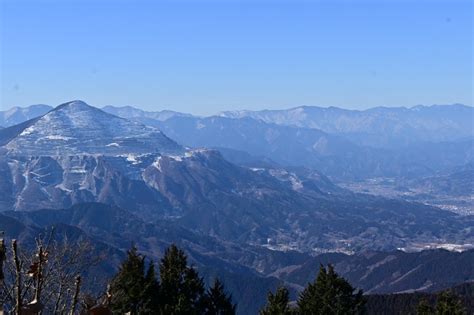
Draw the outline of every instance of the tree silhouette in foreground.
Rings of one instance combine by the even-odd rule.
[[[230,315],[235,314],[236,310],[236,305],[232,303],[232,297],[226,294],[223,284],[218,280],[220,279],[215,279],[213,286],[210,287],[207,292],[207,307],[206,314],[211,315]]]
[[[119,271],[112,281],[110,287],[112,312],[119,314],[123,314],[129,312],[132,314],[153,314],[156,309],[156,305],[154,305],[158,300],[159,287],[156,278],[153,264],[151,264],[145,272],[145,258],[139,254],[136,247],[132,247],[127,253],[127,258],[121,265]]]
[[[264,309],[260,310],[260,315],[287,315],[296,314],[292,310],[289,305],[289,291],[284,287],[279,287],[275,293],[269,292],[267,300],[267,304]]]
[[[338,276],[332,265],[328,265],[327,270],[324,266],[320,266],[320,270],[316,280],[308,285],[299,296],[298,303],[298,312],[301,314],[321,315],[344,314],[361,314],[364,312],[365,300],[361,290],[356,291],[344,278]]]
[[[159,280],[157,280],[153,263],[146,269],[145,257],[139,254],[136,248],[132,248],[128,253],[126,260],[122,264],[118,272],[111,283],[109,293],[111,297],[111,309],[118,314],[160,314],[179,315],[183,314],[234,315],[236,307],[232,302],[231,297],[226,294],[224,287],[220,281],[216,280],[213,286],[206,291],[203,280],[193,267],[188,266],[187,258],[183,251],[173,244],[166,251],[159,265]]]
[[[160,264],[160,311],[164,314],[202,314],[205,309],[205,292],[204,283],[195,269],[187,266],[187,258],[183,251],[179,249],[174,245],[171,245],[165,252]]]

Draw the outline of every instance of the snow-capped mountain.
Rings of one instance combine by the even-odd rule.
[[[474,131],[472,127],[474,123],[474,107],[458,104],[451,105],[439,105],[425,106],[419,105],[411,108],[401,107],[377,107],[365,110],[349,110],[336,107],[330,107],[302,106],[289,109],[279,110],[243,111],[231,111],[220,113],[219,116],[237,119],[247,117],[274,124],[297,127],[318,129],[330,133],[344,136],[358,144],[389,148],[406,145],[419,141],[430,141],[434,142],[460,140],[474,136]]]
[[[74,101],[62,105],[40,117],[0,131],[0,210],[32,210],[44,208],[58,209],[85,202],[99,202],[125,208],[149,222],[161,220],[220,240],[284,250],[293,249],[312,252],[322,249],[347,250],[354,248],[392,248],[406,246],[408,242],[438,242],[448,240],[453,243],[474,240],[472,233],[464,229],[472,224],[472,218],[459,218],[451,213],[422,205],[353,194],[334,185],[322,175],[298,174],[279,167],[265,168],[240,167],[225,160],[219,152],[205,149],[187,150],[176,144],[157,129],[108,114],[79,101]]]
[[[311,128],[278,125],[247,117],[234,119],[222,117],[201,118],[176,115],[160,116],[151,123],[161,129],[145,126],[141,112],[128,108],[121,110],[119,114],[132,120],[117,117],[79,101],[73,101],[62,105],[38,117],[0,131],[0,207],[8,216],[0,214],[0,229],[15,237],[35,236],[51,225],[59,226],[58,232],[92,236],[95,244],[102,243],[124,249],[134,242],[155,256],[146,256],[157,259],[161,256],[158,246],[163,249],[170,243],[179,243],[199,265],[212,266],[212,278],[222,269],[231,283],[237,278],[236,290],[248,296],[241,283],[258,283],[263,301],[270,283],[285,282],[299,287],[314,277],[314,267],[321,263],[335,263],[343,274],[368,290],[392,287],[398,291],[424,285],[429,277],[411,272],[421,264],[417,257],[414,263],[398,268],[401,260],[414,260],[399,252],[382,255],[367,254],[366,250],[393,250],[397,248],[421,248],[425,246],[467,248],[474,242],[473,216],[462,216],[421,204],[352,193],[335,185],[325,176],[319,172],[298,167],[284,167],[274,162],[312,161],[347,172],[375,157],[374,151],[363,152],[361,147],[343,138]],[[249,150],[273,159],[255,162],[250,157],[248,166],[239,166],[227,160],[216,150],[183,148],[165,135],[185,144],[225,146],[231,147],[221,152],[237,161],[241,153],[234,149]],[[319,261],[308,257],[325,251],[364,252],[358,255],[327,254]],[[444,251],[436,255],[441,262],[447,260]],[[458,264],[466,266],[473,253]],[[387,262],[397,267],[386,273]],[[432,258],[423,253],[419,256],[432,263]],[[451,148],[447,148],[451,155],[462,155]],[[347,269],[355,269],[354,274],[347,273]],[[424,154],[416,159],[426,161]],[[255,313],[257,308],[245,313]]]
[[[116,116],[140,122],[150,126],[157,126],[156,121],[164,121],[173,117],[194,117],[190,114],[182,113],[170,110],[152,111],[147,111],[131,106],[114,106],[108,105],[101,108],[101,110]],[[4,111],[0,111],[0,128],[13,126],[38,117],[44,115],[54,108],[52,106],[40,104],[42,105],[33,105],[25,107],[14,107]]]
[[[247,117],[237,119],[221,117],[198,118],[174,117],[157,124],[163,132],[180,143],[190,147],[202,147],[221,148],[247,152],[252,155],[268,158],[282,165],[302,166],[320,171],[336,180],[348,180],[378,177],[406,177],[427,176],[460,165],[468,164],[474,158],[474,149],[473,142],[468,140],[442,143],[432,143],[418,142],[412,145],[400,148],[384,149],[361,145],[353,142],[343,136],[331,134],[317,129],[274,124]]]
[[[129,106],[121,107],[105,106],[103,110],[126,119],[145,125],[158,128],[171,138],[186,146],[237,150],[274,161],[284,165],[302,166],[319,170],[335,179],[346,179],[380,177],[406,177],[431,176],[471,162],[473,158],[473,135],[474,113],[472,107],[461,105],[437,105],[435,106],[418,106],[411,108],[388,108],[380,107],[362,111],[348,110],[334,107],[326,108],[305,106],[287,110],[265,111],[239,111],[222,113],[221,116],[197,117],[171,111],[148,112]],[[114,154],[120,152],[120,144],[111,137],[97,145],[92,151],[102,153],[108,151]],[[0,145],[7,143],[29,126],[21,124],[0,132]],[[47,135],[42,139],[50,141],[46,137],[54,137],[61,150],[66,142],[60,135]],[[94,145],[94,141],[89,141],[89,149]],[[71,148],[82,148],[74,144]],[[123,147],[123,151],[129,150]]]
[[[162,133],[158,129],[112,115],[88,105],[81,101],[73,101],[59,106],[44,115],[24,123],[16,132],[13,138],[3,146],[10,154],[17,155],[51,156],[58,155],[92,154],[111,155],[134,153],[176,153],[185,151],[181,147]],[[1,131],[6,134],[16,127]]]
[[[284,110],[238,111],[230,111],[219,113],[217,116],[235,119],[252,118],[266,123],[293,127],[317,129],[333,135],[340,135],[358,144],[389,148],[410,144],[421,141],[429,141],[433,142],[465,140],[474,136],[474,131],[472,127],[474,123],[474,107],[459,104],[448,105],[416,106],[410,108],[404,107],[377,107],[365,110],[351,110],[335,107],[302,106]],[[102,110],[117,116],[136,121],[151,126],[159,127],[161,123],[173,118],[206,119],[203,117],[198,117],[170,110],[154,111],[146,111],[130,106],[117,107],[113,106],[104,106]],[[8,127],[42,115],[53,108],[47,105],[33,105],[25,108],[16,107],[6,111],[0,112],[0,126]]]

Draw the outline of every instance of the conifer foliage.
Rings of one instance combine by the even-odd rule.
[[[320,266],[320,270],[315,282],[309,284],[300,295],[298,302],[298,312],[304,315],[308,314],[315,315],[335,315],[362,314],[364,310],[365,300],[360,289],[357,291],[343,278],[336,273],[333,266],[329,265],[327,269],[323,266]]]
[[[113,278],[110,288],[112,312],[119,314],[124,314],[128,312],[132,314],[153,314],[154,310],[154,305],[158,299],[159,288],[156,278],[153,263],[145,271],[145,258],[139,254],[136,247],[133,247],[128,251],[126,260],[122,264],[117,275]]]
[[[164,256],[160,264],[160,281],[161,289],[160,298],[161,310],[163,314],[200,314],[204,313],[205,305],[205,290],[203,281],[199,276],[195,269],[187,266],[187,258],[183,251],[179,249],[174,245],[171,245],[166,251]]]
[[[440,294],[437,300],[436,309],[436,315],[462,315],[466,314],[465,310],[460,300],[453,292],[449,291],[445,291]]]
[[[432,315],[434,314],[434,310],[432,306],[431,306],[429,302],[426,298],[422,298],[416,308],[416,314],[419,315]]]
[[[284,287],[279,287],[274,294],[269,291],[267,304],[265,308],[260,311],[260,315],[287,315],[296,314],[291,309],[289,305],[289,291]]]
[[[128,253],[127,258],[122,264],[117,274],[111,283],[109,292],[111,296],[111,307],[114,313],[121,314],[130,313],[131,315],[138,314],[160,314],[179,315],[183,314],[234,315],[237,307],[232,303],[231,297],[226,294],[224,287],[220,281],[216,280],[213,286],[206,291],[203,279],[193,267],[188,266],[187,258],[183,251],[173,244],[166,251],[159,265],[159,281],[156,276],[153,263],[146,269],[145,258],[139,254],[136,248],[132,248]]]
[[[433,306],[427,298],[421,298],[416,308],[416,315],[462,315],[467,314],[466,310],[462,302],[459,297],[455,293],[450,290],[446,290],[438,294],[436,298],[436,304]]]
[[[301,292],[296,307],[290,307],[289,302],[289,293],[287,289],[283,287],[278,288],[274,294],[270,292],[268,296],[267,306],[260,311],[260,315],[289,315],[293,314],[304,315],[353,315],[364,314],[366,302],[361,290],[356,291],[347,281],[336,273],[332,265],[328,265],[327,269],[321,265],[317,278],[313,283],[309,283],[307,287]]]
[[[208,289],[207,294],[207,306],[206,315],[228,315],[235,314],[236,310],[236,305],[233,304],[231,296],[226,293],[223,284],[218,280],[220,279],[215,279],[214,284]]]

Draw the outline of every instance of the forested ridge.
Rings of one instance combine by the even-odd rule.
[[[91,246],[85,242],[77,244],[55,241],[50,236],[37,240],[36,247],[30,250],[22,250],[17,240],[12,240],[9,247],[4,239],[0,239],[0,304],[7,314],[27,315],[32,314],[171,314],[191,314],[220,315],[235,314],[238,306],[226,288],[223,280],[216,278],[207,286],[196,268],[188,263],[188,259],[184,251],[173,244],[168,247],[160,261],[156,263],[141,254],[135,246],[128,251],[117,272],[109,279],[107,287],[100,291],[94,291],[82,286],[84,278],[88,276],[88,268],[108,257],[94,257],[90,255]],[[310,282],[298,294],[293,301],[290,297],[290,291],[283,283],[274,291],[269,291],[265,306],[259,311],[259,315],[354,314],[444,314],[473,314],[474,306],[474,283],[467,283],[433,294],[421,293],[374,295],[364,295],[362,290],[354,288],[348,281],[336,273],[332,264],[320,265],[314,281]]]

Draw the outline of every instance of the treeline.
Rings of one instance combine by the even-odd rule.
[[[191,314],[217,314],[228,315],[236,313],[236,305],[232,303],[232,298],[225,291],[222,283],[218,279],[206,290],[203,280],[194,268],[188,266],[186,254],[172,244],[166,251],[159,265],[159,280],[156,275],[154,264],[150,262],[147,268],[145,258],[137,252],[136,247],[129,250],[126,260],[122,263],[118,273],[112,280],[107,294],[109,298],[107,303],[114,314]]]
[[[436,293],[425,293],[417,292],[413,293],[391,294],[381,294],[369,295],[366,306],[368,315],[369,314],[400,315],[398,314],[413,315],[444,314],[474,314],[474,282],[470,282]]]
[[[221,281],[216,278],[208,288],[196,269],[189,265],[185,253],[175,245],[170,245],[157,265],[138,252],[134,246],[129,250],[118,271],[111,280],[106,291],[97,297],[83,291],[81,275],[87,275],[87,269],[98,261],[90,256],[91,251],[87,244],[70,244],[66,241],[60,242],[38,240],[35,251],[27,253],[20,250],[16,241],[12,241],[10,249],[0,238],[0,315],[3,310],[9,314],[24,315],[44,314],[93,315],[125,314],[134,315],[144,314],[175,315],[229,315],[236,314],[237,306]],[[305,287],[295,301],[291,301],[289,290],[281,285],[275,292],[269,292],[266,304],[260,311],[260,315],[282,315],[395,314],[444,315],[451,314],[456,315],[466,314],[466,310],[461,300],[451,291],[444,292],[438,296],[425,295],[415,298],[408,294],[406,299],[393,299],[398,295],[386,295],[364,296],[362,291],[352,287],[350,283],[336,273],[332,265],[325,266],[321,265],[316,279]]]
[[[112,281],[108,292],[110,309],[115,314],[186,314],[227,315],[236,314],[236,306],[232,301],[232,297],[227,294],[222,283],[217,278],[211,287],[205,290],[203,280],[195,269],[188,266],[186,255],[173,244],[166,251],[159,265],[159,278],[155,275],[154,263],[149,263],[147,268],[145,258],[138,253],[135,247],[128,252],[127,258],[122,264],[118,273]],[[304,315],[333,314],[364,314],[366,301],[361,290],[356,290],[344,279],[338,276],[330,264],[328,267],[321,266],[316,280],[308,285],[300,295],[296,304],[292,305],[289,298],[289,291],[283,287],[278,288],[275,293],[269,292],[267,304],[260,312],[261,315],[275,315],[298,314]]]

